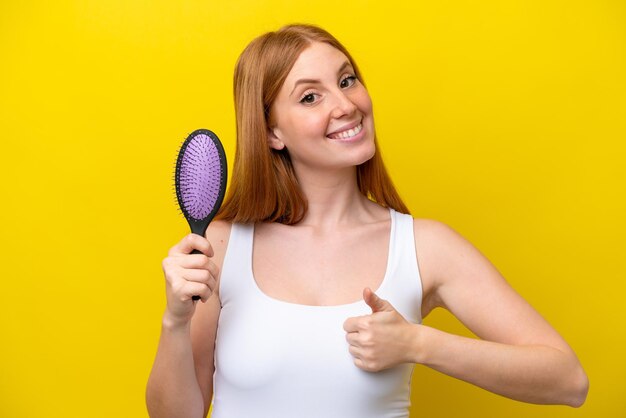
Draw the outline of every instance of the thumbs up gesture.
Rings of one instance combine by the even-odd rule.
[[[365,288],[363,294],[364,301],[372,310],[371,314],[347,319],[344,324],[350,354],[354,357],[354,362],[356,366],[364,370],[374,372],[386,369],[406,362],[410,362],[412,358],[411,354],[415,349],[415,342],[417,335],[417,327],[410,323],[387,301],[382,299],[369,288]]]

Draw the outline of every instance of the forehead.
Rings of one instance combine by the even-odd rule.
[[[326,43],[315,42],[302,51],[289,73],[285,81],[287,85],[294,83],[301,78],[320,78],[326,73],[335,75],[339,67],[349,60],[341,51]]]

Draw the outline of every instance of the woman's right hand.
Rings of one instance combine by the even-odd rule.
[[[216,288],[219,269],[211,260],[213,250],[210,243],[205,237],[193,233],[186,236],[169,250],[168,255],[163,261],[162,265],[166,281],[166,289],[167,307],[165,315],[169,321],[178,324],[188,324],[195,310],[195,302],[192,297],[198,295],[202,302],[206,302],[212,294]],[[194,249],[200,251],[202,254],[190,254]]]

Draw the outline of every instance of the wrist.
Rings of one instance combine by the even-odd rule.
[[[432,338],[434,329],[430,327],[419,324],[413,325],[413,330],[411,340],[411,345],[412,349],[410,351],[412,357],[410,362],[418,364],[427,364],[429,357],[429,349],[433,347]]]
[[[173,316],[167,309],[162,318],[162,326],[163,330],[172,331],[170,332],[179,331],[190,331],[190,320],[186,319],[182,319],[178,317]]]

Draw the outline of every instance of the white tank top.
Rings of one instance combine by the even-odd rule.
[[[408,418],[410,401],[410,384],[413,364],[403,364],[394,368],[374,373],[364,371],[356,367],[348,350],[343,323],[348,318],[372,313],[363,300],[343,305],[327,306],[302,305],[278,300],[263,293],[257,285],[253,276],[252,261],[254,225],[233,224],[222,270],[219,292],[222,306],[216,338],[214,388],[212,418]],[[381,298],[386,299],[409,321],[420,324],[422,291],[415,250],[412,216],[391,210],[391,228],[387,266],[384,278],[376,292]]]

